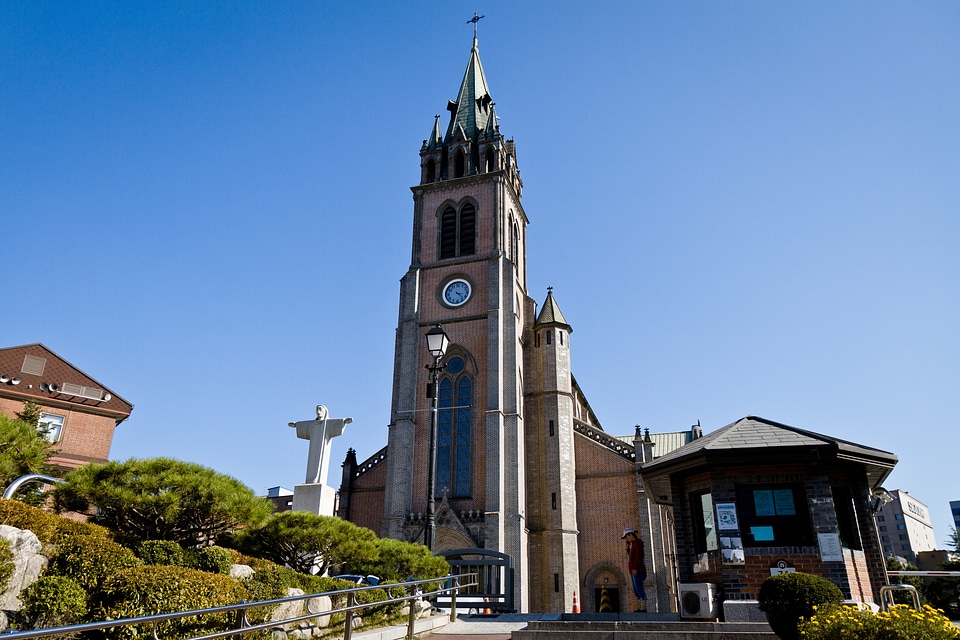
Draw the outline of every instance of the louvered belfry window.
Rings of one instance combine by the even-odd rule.
[[[476,210],[473,204],[468,203],[463,205],[458,214],[453,207],[448,207],[441,213],[440,230],[440,259],[445,259],[475,254],[476,220]]]

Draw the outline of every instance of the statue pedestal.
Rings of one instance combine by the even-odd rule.
[[[309,512],[321,515],[334,516],[336,496],[336,489],[320,483],[296,484],[294,491],[292,510]]]

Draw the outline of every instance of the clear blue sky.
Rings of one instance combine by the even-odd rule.
[[[334,444],[332,485],[348,446],[364,459],[386,444],[399,280],[410,264],[411,186],[419,180],[419,146],[457,89],[470,52],[472,12],[480,11],[480,52],[504,134],[516,139],[527,214],[530,293],[541,303],[550,285],[572,327],[573,371],[607,432],[631,434],[636,423],[655,431],[683,430],[700,420],[707,433],[750,413],[896,453],[901,461],[885,486],[908,491],[931,508],[938,542],[950,535],[949,499],[959,499],[960,288],[960,2],[475,2],[30,2],[0,3],[0,201],[2,345],[42,342],[136,406],[115,434],[112,458],[168,456],[199,462],[240,479],[257,491],[303,482],[307,446],[286,423],[312,417],[317,402],[356,420]]]

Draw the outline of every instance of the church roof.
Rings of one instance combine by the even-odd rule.
[[[569,329],[569,325],[561,312],[552,292],[552,287],[548,287],[548,292],[547,297],[539,314],[536,320],[536,325],[545,324],[561,324],[566,325]]]
[[[443,141],[448,142],[452,139],[459,126],[466,138],[474,141],[478,139],[478,133],[487,131],[489,121],[493,119],[492,100],[489,93],[485,76],[479,57],[477,37],[474,38],[469,61],[458,94],[456,101],[448,103],[448,109],[451,113],[451,120]]]

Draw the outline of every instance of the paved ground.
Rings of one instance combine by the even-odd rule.
[[[530,621],[540,619],[542,614],[503,614],[489,618],[479,617],[462,617],[425,637],[434,640],[454,640],[458,638],[465,638],[465,640],[510,640],[512,631],[525,628]]]

